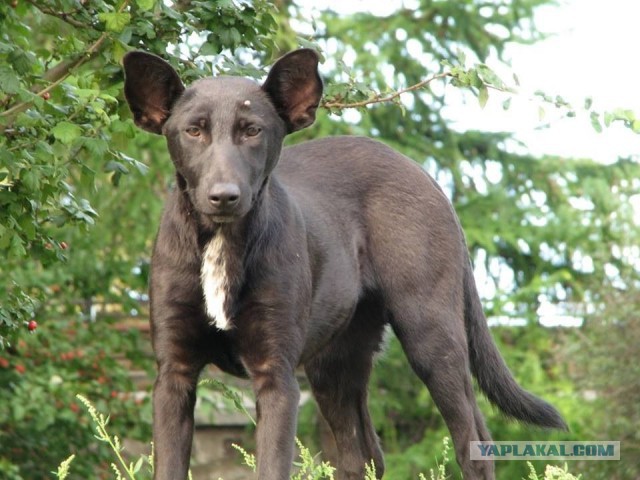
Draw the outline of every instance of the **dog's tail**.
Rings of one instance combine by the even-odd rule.
[[[543,427],[567,430],[567,425],[559,413],[553,406],[525,390],[516,382],[500,354],[489,330],[474,280],[472,269],[470,263],[465,272],[465,321],[468,339],[470,362],[472,373],[476,378],[481,389],[490,401],[506,414],[518,420]]]

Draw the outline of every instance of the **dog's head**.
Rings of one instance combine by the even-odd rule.
[[[137,125],[145,130],[166,136],[169,150],[179,176],[183,179],[191,202],[196,210],[216,222],[231,222],[248,213],[278,160],[285,135],[312,124],[322,93],[322,83],[317,71],[318,56],[313,50],[301,49],[290,53],[275,63],[262,87],[251,80],[237,77],[222,77],[202,79],[185,88],[175,70],[165,61],[154,55],[142,52],[131,52],[124,57],[125,81],[125,95]]]

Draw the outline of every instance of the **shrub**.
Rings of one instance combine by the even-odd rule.
[[[148,438],[150,431],[150,403],[143,395],[134,395],[127,362],[133,361],[139,363],[140,359],[130,354],[126,356],[117,352],[139,352],[137,331],[121,332],[113,329],[109,321],[89,322],[79,319],[42,321],[36,331],[18,340],[11,349],[0,352],[0,471],[0,477],[15,480],[35,480],[50,477],[52,467],[72,453],[77,454],[73,464],[73,471],[84,478],[98,478],[104,476],[110,455],[108,449],[94,443],[92,432],[87,428],[88,422],[75,395],[79,392],[93,398],[99,406],[112,412],[112,428],[118,432],[127,432],[128,438]]]

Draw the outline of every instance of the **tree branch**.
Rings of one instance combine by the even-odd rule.
[[[34,0],[28,0],[26,1],[32,5],[43,13],[58,18],[67,23],[77,28],[87,28],[86,24],[78,21],[71,17],[71,15],[76,12],[71,13],[64,12],[58,12],[50,8],[45,7],[40,5]]]
[[[52,90],[63,82],[77,69],[92,58],[108,37],[109,33],[105,31],[100,36],[83,54],[75,58],[64,60],[43,74],[42,78],[52,82],[44,88],[38,91],[34,92],[36,96],[42,96]],[[15,105],[8,109],[0,113],[0,117],[10,118],[28,109],[33,103],[33,101],[25,101]],[[125,0],[117,11],[122,12],[128,5],[130,0]],[[0,125],[0,134],[9,127],[10,123],[6,125]]]
[[[435,80],[445,78],[452,75],[450,72],[442,72],[406,88],[398,90],[388,95],[378,94],[365,100],[349,103],[345,103],[338,101],[326,101],[321,104],[321,106],[327,109],[338,109],[361,108],[373,104],[386,103],[391,102],[400,97],[402,94],[421,89]]]

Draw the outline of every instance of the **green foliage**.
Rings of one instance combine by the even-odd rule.
[[[332,480],[334,479],[333,475],[336,469],[327,462],[318,462],[315,457],[311,454],[310,450],[301,443],[299,439],[296,439],[296,443],[298,447],[300,460],[298,462],[294,462],[294,465],[298,470],[292,475],[291,480],[319,480],[323,479]]]
[[[101,412],[85,397],[81,395],[77,395],[78,400],[85,406],[93,423],[96,433],[95,437],[98,441],[108,445],[110,454],[115,458],[110,464],[113,477],[117,480],[127,479],[132,480],[147,478],[153,474],[153,452],[149,455],[141,455],[135,462],[125,460],[123,453],[124,449],[118,436],[109,432],[109,416]],[[295,468],[290,480],[334,480],[335,469],[327,462],[319,462],[311,452],[300,440],[296,439],[299,460],[294,463]],[[580,475],[576,477],[569,473],[566,465],[562,468],[551,465],[546,466],[544,476],[539,477],[532,463],[527,462],[528,472],[527,480],[580,480]],[[449,478],[446,467],[450,460],[450,441],[448,437],[443,437],[441,453],[442,462],[437,464],[436,468],[429,471],[429,479],[434,480],[445,480]],[[71,455],[59,465],[54,474],[58,480],[64,480],[77,464],[74,463],[75,455]],[[257,467],[255,456],[247,451],[243,447],[234,444],[233,448],[239,452],[243,462],[251,471],[255,472]],[[375,467],[373,463],[365,465],[365,476],[363,480],[373,480],[377,479]],[[420,473],[416,476],[420,480],[428,480],[424,474]],[[232,397],[236,394],[232,391],[228,391],[225,395]],[[225,386],[220,386],[221,390],[225,390]],[[417,478],[413,476],[405,478]],[[192,478],[189,471],[189,478]]]
[[[72,454],[65,460],[59,465],[55,473],[56,478],[59,480],[64,480],[69,474],[69,470],[71,464],[75,458],[75,454]]]
[[[257,464],[256,459],[254,455],[248,452],[242,447],[233,443],[232,447],[239,452],[243,459],[243,464],[250,468],[251,470],[255,472],[257,468]]]
[[[640,464],[636,461],[640,456],[640,434],[636,428],[640,419],[640,405],[637,401],[640,395],[640,366],[637,361],[638,347],[640,340],[640,324],[637,319],[640,306],[640,292],[636,289],[623,289],[605,292],[600,308],[588,316],[586,325],[578,339],[567,345],[565,361],[571,365],[574,379],[582,391],[593,413],[584,427],[585,437],[621,441],[621,462],[586,462],[580,467],[586,478],[605,478],[613,480],[635,479],[640,477]]]
[[[529,475],[525,480],[579,480],[583,477],[581,475],[575,476],[569,473],[566,463],[563,468],[555,466],[550,465],[546,467],[543,477],[538,476],[534,467],[530,462],[526,462],[530,470]]]
[[[135,463],[125,461],[122,454],[123,448],[120,438],[116,435],[109,434],[107,427],[109,422],[109,417],[97,411],[97,410],[88,399],[81,395],[77,395],[78,400],[86,407],[93,422],[97,434],[95,436],[99,441],[107,444],[112,454],[116,457],[116,461],[110,464],[111,468],[114,472],[117,480],[123,480],[122,470],[125,476],[131,480],[135,480],[136,475],[141,471],[142,466],[146,463],[149,473],[152,473],[153,459],[149,456],[141,456]],[[68,471],[69,458],[62,465],[66,464]]]
[[[87,422],[80,416],[80,407],[74,396],[79,392],[94,398],[102,408],[108,408],[114,412],[113,428],[131,438],[149,438],[150,406],[146,397],[134,395],[127,364],[140,362],[141,341],[136,332],[124,332],[117,330],[104,319],[97,323],[89,323],[80,319],[70,319],[63,321],[47,321],[46,334],[38,330],[23,337],[10,348],[0,354],[0,402],[4,406],[0,411],[0,478],[11,472],[14,479],[34,479],[47,477],[52,466],[73,452],[79,457],[74,461],[74,470],[86,478],[91,478],[109,456],[107,450],[93,446],[93,436],[85,427]],[[114,352],[121,352],[122,358],[114,358]]]
[[[123,446],[120,437],[110,432],[110,416],[99,411],[92,402],[82,395],[76,395],[77,399],[84,405],[88,412],[96,433],[95,438],[100,442],[108,447],[108,454],[114,459],[109,464],[114,479],[119,480],[127,479],[132,480],[148,478],[153,474],[153,452],[149,455],[141,455],[135,462],[126,460]],[[319,462],[309,449],[296,439],[299,455],[299,460],[294,462],[295,470],[292,474],[291,480],[333,480],[335,469],[326,462]],[[68,476],[71,470],[75,470],[78,462],[73,462],[77,455],[71,455],[59,465],[56,472],[53,472],[58,480],[62,480]],[[243,462],[252,472],[256,470],[256,457],[240,446],[233,445],[243,458]],[[216,387],[228,398],[236,397],[236,392],[219,383]],[[247,414],[243,407],[238,409],[242,412]]]
[[[198,384],[199,387],[208,387],[213,391],[221,393],[223,398],[230,402],[233,407],[240,412],[241,412],[249,418],[252,424],[256,426],[256,421],[248,411],[244,405],[242,392],[235,389],[216,379],[209,378],[201,380]]]

